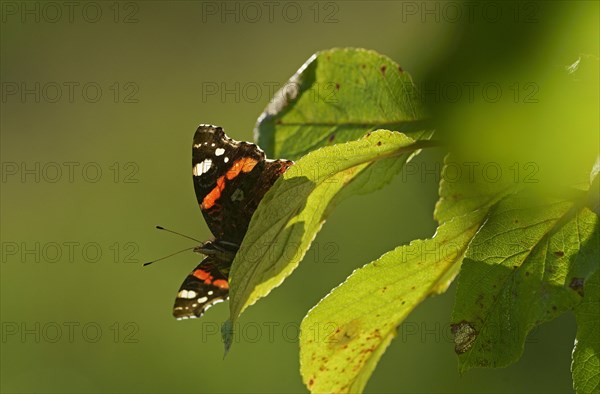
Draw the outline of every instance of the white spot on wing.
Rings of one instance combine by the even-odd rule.
[[[198,162],[194,168],[193,166],[193,175],[196,176],[200,176],[205,173],[211,168],[212,164],[212,159],[208,158],[205,159],[205,160],[199,163]]]
[[[204,303],[209,300],[208,299],[207,297],[206,297],[202,297],[197,299],[198,303]]]
[[[215,151],[215,155],[218,156],[220,156],[224,154],[225,150],[226,149],[221,148],[217,148]]]
[[[197,293],[195,291],[191,290],[181,290],[177,295],[178,298],[191,299],[196,297],[197,295]]]
[[[224,159],[223,159],[226,164],[229,160],[229,158],[228,157],[224,157]]]

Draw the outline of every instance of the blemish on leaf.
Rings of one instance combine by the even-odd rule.
[[[380,69],[381,73],[385,75],[385,74],[387,67],[388,66],[382,65]]]
[[[309,381],[308,385],[311,386],[315,385],[314,384],[314,379],[311,378]]]
[[[529,276],[530,274],[527,270],[525,273],[526,276]]]
[[[360,330],[360,321],[357,318],[341,326],[330,336],[329,347],[343,347],[348,345],[352,341],[357,338]]]
[[[480,308],[484,308],[484,302],[483,304],[484,296],[483,294],[479,294],[475,302]]]
[[[584,279],[582,278],[573,278],[570,283],[569,286],[572,290],[576,291],[579,295],[583,297],[584,295]]]
[[[563,257],[564,255],[564,251],[556,251],[555,250],[554,255],[558,257]]]
[[[463,320],[460,323],[451,325],[451,330],[454,335],[455,349],[456,354],[462,354],[469,350],[478,335],[478,333],[474,328],[469,322]]]
[[[398,66],[398,71],[401,73],[405,72],[404,71],[401,66]]]
[[[333,140],[335,139],[335,134],[331,134],[328,139],[328,140],[330,143],[334,141]]]
[[[380,142],[379,140],[377,143],[377,146],[381,146],[382,144],[381,140]]]
[[[385,286],[382,288],[382,292],[385,292],[387,290],[387,286]]]
[[[365,64],[361,64],[361,68],[364,69],[366,68],[366,65]]]
[[[340,89],[340,85],[341,84],[337,83],[335,85],[336,90],[339,90]]]

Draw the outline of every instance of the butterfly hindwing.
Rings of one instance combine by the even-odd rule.
[[[179,289],[172,313],[176,319],[197,318],[202,316],[204,312],[214,304],[227,300],[229,295],[229,286],[228,279],[229,267],[221,261],[212,256],[207,256],[186,278]]]

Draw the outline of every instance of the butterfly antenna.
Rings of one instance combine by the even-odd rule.
[[[162,230],[168,232],[184,237],[195,241],[199,243],[203,243],[199,240],[186,235],[180,233],[169,229],[167,229],[161,226],[156,226],[156,229]]]
[[[187,248],[176,252],[163,257],[149,262],[144,263],[143,266],[146,266],[151,264],[168,258],[183,252],[194,249],[194,247],[190,247],[192,248]]]

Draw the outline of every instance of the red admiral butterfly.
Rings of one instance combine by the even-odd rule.
[[[199,126],[194,135],[192,151],[192,170],[195,193],[204,218],[215,239],[204,243],[193,250],[207,257],[186,277],[180,288],[174,305],[173,314],[177,319],[194,318],[200,317],[210,306],[228,299],[229,288],[228,277],[233,259],[246,233],[251,218],[264,195],[275,182],[294,162],[286,160],[268,160],[262,150],[256,144],[235,141],[226,135],[221,127],[203,124]]]

